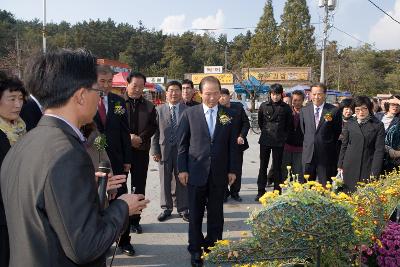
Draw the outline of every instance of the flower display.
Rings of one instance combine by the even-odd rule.
[[[333,180],[332,184],[328,182],[325,186],[315,181],[308,181],[309,177],[305,177],[307,182],[302,184],[291,176],[281,185],[283,192],[281,196],[277,190],[265,193],[259,200],[262,205],[261,209],[254,210],[247,221],[251,226],[252,236],[244,237],[237,241],[225,242],[218,242],[208,255],[204,258],[206,262],[214,264],[228,263],[232,264],[243,264],[240,266],[282,266],[289,261],[294,264],[304,262],[315,264],[317,251],[321,252],[322,266],[357,266],[361,259],[360,254],[364,262],[371,259],[375,260],[375,264],[370,266],[400,266],[400,225],[391,223],[387,224],[390,216],[397,206],[400,200],[400,171],[394,171],[376,180],[372,179],[367,183],[360,183],[354,193],[350,194],[340,191],[340,181]]]

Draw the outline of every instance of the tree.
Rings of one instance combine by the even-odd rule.
[[[264,11],[257,25],[254,36],[252,36],[249,49],[246,52],[244,58],[244,64],[248,67],[264,67],[271,64],[271,60],[278,52],[278,35],[277,24],[274,18],[272,4],[272,0],[267,0],[267,1],[264,7]]]
[[[235,71],[240,71],[240,70],[243,66],[242,64],[245,52],[247,51],[250,45],[251,39],[252,36],[250,31],[246,31],[248,32],[244,35],[245,34],[240,34],[234,37],[234,38],[231,43],[230,41],[229,47],[228,60],[228,69]]]
[[[316,56],[316,50],[314,34],[314,28],[310,23],[311,16],[310,15],[306,0],[288,0],[285,4],[283,13],[281,17],[281,23],[279,29],[279,38],[281,46],[281,54],[286,65],[293,66],[309,66],[315,64]]]

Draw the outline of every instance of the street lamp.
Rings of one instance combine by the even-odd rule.
[[[336,6],[336,0],[319,0],[319,4],[318,6],[325,9],[324,26],[324,34],[322,50],[321,67],[320,83],[325,83],[325,78],[326,52],[326,46],[328,34],[328,31],[330,27],[329,22],[329,12],[334,10]]]

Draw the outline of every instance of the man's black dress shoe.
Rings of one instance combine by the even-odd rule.
[[[264,194],[258,194],[255,199],[256,202],[259,202],[259,200],[262,196]]]
[[[183,212],[179,213],[180,217],[182,217],[183,220],[187,222],[189,222],[189,212],[185,211],[187,212]]]
[[[121,252],[122,253],[129,256],[133,256],[135,255],[135,251],[132,245],[131,244],[127,244],[125,245],[119,246],[119,248]]]
[[[157,218],[159,222],[160,221],[161,222],[166,220],[168,216],[169,218],[171,215],[171,211],[169,210],[163,210],[159,215]]]
[[[132,225],[132,231],[136,233],[137,234],[142,234],[143,232],[143,230],[140,224],[136,224],[138,225]]]
[[[201,257],[202,254],[200,252],[196,252],[191,254],[191,266],[194,267],[202,267],[203,265],[203,261]]]
[[[242,198],[238,195],[240,194],[233,194],[232,193],[231,198],[238,202],[242,202]]]

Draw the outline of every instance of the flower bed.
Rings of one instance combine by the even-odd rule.
[[[400,249],[400,232],[390,235],[386,232],[393,228],[393,224],[387,224],[390,216],[398,205],[400,198],[400,172],[395,171],[378,180],[359,185],[356,192],[350,195],[333,190],[334,186],[328,183],[325,188],[319,183],[312,181],[302,184],[295,181],[291,182],[287,181],[281,186],[287,189],[281,196],[277,191],[266,193],[260,200],[263,208],[252,212],[247,222],[251,225],[253,236],[236,241],[219,241],[204,258],[207,264],[242,264],[242,266],[289,266],[293,265],[312,266],[320,259],[322,266],[344,266],[361,265],[361,254],[364,262],[374,260],[380,266],[400,266],[400,255],[389,256]],[[394,237],[393,241],[386,240],[388,236]]]

